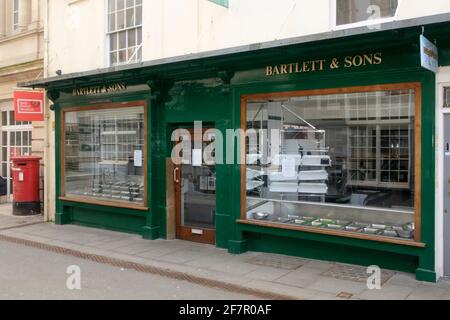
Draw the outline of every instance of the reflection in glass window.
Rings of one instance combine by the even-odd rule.
[[[65,112],[65,188],[66,196],[79,196],[111,201],[122,201],[140,204],[144,203],[144,128],[144,107],[121,108]]]
[[[308,96],[294,96],[284,99],[248,101],[246,109],[247,133],[255,132],[254,136],[247,134],[246,149],[246,165],[247,218],[272,221],[381,235],[393,237],[412,238],[414,226],[414,192],[415,90],[399,90]]]
[[[336,0],[336,25],[342,25],[366,21],[370,19],[377,19],[394,17],[398,6],[398,0]]]
[[[19,0],[13,0],[12,3],[13,3],[13,7],[12,9],[13,13],[13,17],[12,21],[13,31],[16,31],[19,27]]]

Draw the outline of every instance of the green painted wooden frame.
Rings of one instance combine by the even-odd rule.
[[[159,237],[159,223],[153,220],[153,215],[149,214],[153,211],[152,191],[154,186],[152,184],[152,170],[147,170],[146,182],[147,186],[147,208],[121,208],[112,206],[107,209],[104,206],[92,203],[85,203],[76,201],[76,199],[60,199],[62,190],[61,186],[62,172],[60,157],[62,153],[63,144],[61,110],[74,108],[82,106],[94,106],[100,104],[117,103],[139,101],[146,100],[146,111],[147,115],[146,124],[147,148],[146,147],[147,167],[152,168],[152,156],[151,147],[153,114],[152,103],[148,92],[136,92],[119,95],[105,95],[96,98],[88,97],[75,97],[55,103],[55,134],[56,192],[56,223],[61,224],[74,223],[91,226],[140,234],[149,239],[155,239]]]
[[[269,227],[237,223],[230,238],[229,250],[236,253],[243,252],[249,249],[312,257],[327,260],[331,258],[337,261],[350,262],[357,260],[360,264],[370,265],[374,263],[396,269],[414,272],[419,280],[430,281],[436,281],[434,254],[435,245],[434,240],[435,231],[434,226],[434,194],[424,192],[421,196],[421,240],[424,244],[424,248],[413,247],[390,243],[384,243],[360,239],[355,239]],[[433,73],[418,68],[405,70],[400,68],[396,71],[392,70],[388,72],[382,70],[378,72],[374,70],[359,74],[351,71],[346,75],[308,76],[308,81],[302,81],[297,77],[287,76],[281,81],[268,81],[264,83],[242,84],[235,86],[233,91],[234,117],[234,123],[237,128],[242,121],[240,110],[242,96],[257,94],[336,88],[338,83],[340,87],[371,86],[410,82],[419,82],[422,87],[422,128],[421,132],[422,148],[422,157],[421,166],[422,190],[434,190],[434,133],[435,77]],[[362,248],[373,254],[381,252],[390,252],[402,257],[406,261],[406,256],[417,260],[413,264],[409,259],[405,265],[401,260],[394,262],[362,256],[352,256],[351,249],[348,254],[343,253],[337,256],[331,255],[329,251],[303,253],[299,250],[289,249],[289,246],[281,247],[262,240],[255,244],[257,238],[275,237],[279,239],[287,239],[283,243],[288,243],[288,238],[302,240],[323,248],[320,242],[344,248]],[[235,166],[235,185],[241,185],[241,167]],[[238,206],[234,203],[233,212],[240,212],[241,199]],[[240,220],[240,214],[235,214],[235,222]]]

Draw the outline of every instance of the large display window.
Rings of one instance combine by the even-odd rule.
[[[146,207],[146,113],[145,102],[135,102],[82,108],[64,109],[62,114],[64,145],[62,157],[62,181],[64,198],[117,206]]]
[[[420,240],[420,182],[421,86],[415,83],[401,84],[254,95],[244,96],[242,100],[242,127],[246,130],[245,145],[245,163],[242,167],[243,204],[242,213],[246,223],[256,223],[322,233],[406,243]]]

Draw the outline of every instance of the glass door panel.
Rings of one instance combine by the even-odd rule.
[[[212,244],[215,243],[215,225],[216,203],[216,175],[215,164],[209,160],[206,162],[203,156],[203,152],[208,145],[213,142],[203,140],[199,143],[194,140],[193,130],[187,130],[191,133],[189,158],[193,160],[175,167],[175,178],[177,218],[177,237],[181,239]]]

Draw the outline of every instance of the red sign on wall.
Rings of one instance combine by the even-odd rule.
[[[44,121],[44,93],[40,91],[14,91],[14,99],[15,121]]]

